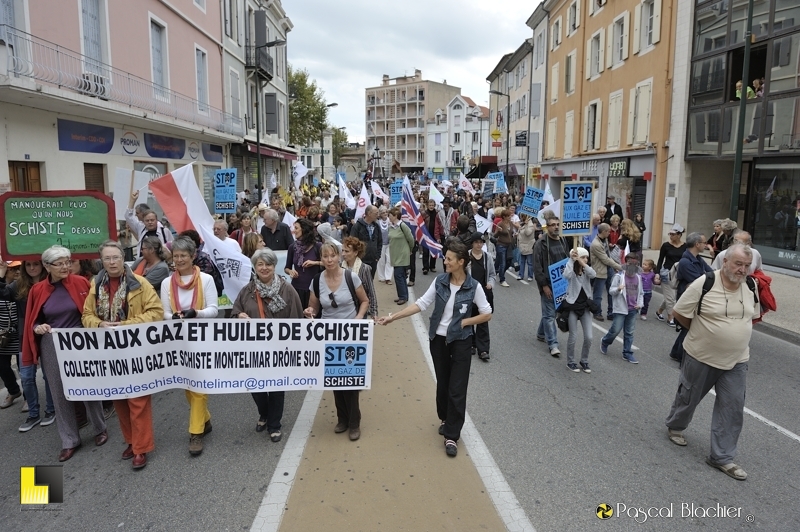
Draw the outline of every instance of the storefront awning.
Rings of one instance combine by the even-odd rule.
[[[282,159],[292,161],[298,160],[298,157],[295,153],[273,148],[263,145],[260,146],[260,154],[269,157]],[[247,151],[251,153],[257,153],[257,145],[247,142]]]
[[[497,165],[493,163],[483,163],[482,165],[476,166],[464,176],[468,179],[482,179],[489,173],[497,171]]]

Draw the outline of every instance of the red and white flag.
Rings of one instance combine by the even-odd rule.
[[[625,263],[625,259],[628,254],[630,254],[630,251],[629,242],[626,241],[626,245],[624,249],[622,251],[621,249],[620,258],[620,264],[624,264]]]
[[[382,199],[384,204],[390,204],[390,198],[373,179],[371,182],[371,187],[373,195]]]
[[[236,252],[221,242],[213,233],[213,219],[208,210],[202,193],[198,187],[191,163],[150,182],[150,189],[172,225],[179,233],[189,229],[196,230],[205,244],[204,249],[212,258],[221,274],[224,285],[224,294],[233,302],[241,290],[250,280],[252,267],[249,259],[240,252]]]
[[[474,194],[475,192],[474,188],[469,180],[465,176],[462,171],[459,176],[458,185],[458,190],[465,190],[469,192]]]
[[[357,220],[363,217],[366,209],[369,204],[370,206],[370,196],[365,184],[362,184],[361,192],[357,203],[357,207],[354,219]]]

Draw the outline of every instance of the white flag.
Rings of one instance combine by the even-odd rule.
[[[486,218],[476,214],[475,213],[474,218],[476,222],[476,228],[477,232],[483,234],[489,231],[491,231],[492,227],[492,223]]]
[[[459,176],[458,187],[459,190],[465,190],[474,194],[475,192],[474,188],[469,180],[465,176],[462,171]]]
[[[437,205],[441,205],[441,202],[444,200],[444,196],[442,194],[435,186],[431,185],[428,196],[430,200],[434,200]]]
[[[364,216],[365,211],[368,205],[370,205],[370,197],[365,184],[362,184],[362,187],[358,202],[358,204],[354,219],[357,220]]]
[[[551,204],[555,201],[550,188],[550,181],[548,178],[545,187],[545,192],[543,196],[543,201],[547,201]]]
[[[445,193],[453,186],[452,182],[448,180],[443,180],[442,179],[441,184],[444,188]]]
[[[774,192],[774,189],[777,176],[774,176],[774,177],[770,185],[765,194],[765,201],[769,201]]]
[[[372,193],[383,200],[384,204],[388,204],[390,202],[390,198],[373,179],[371,185]]]
[[[277,187],[277,183],[276,174],[273,172],[270,178],[270,189],[273,189]]]
[[[343,179],[339,176],[338,194],[340,198],[345,200],[347,208],[352,209],[356,208],[356,202],[345,183]]]
[[[302,178],[308,173],[308,169],[304,165],[302,162],[298,162],[294,167],[293,174],[294,184],[296,189],[299,189]]]
[[[294,223],[297,221],[297,218],[293,215],[287,210],[284,215],[282,222],[287,225],[290,229],[290,233],[293,228]],[[294,238],[293,232],[292,234],[293,238]]]

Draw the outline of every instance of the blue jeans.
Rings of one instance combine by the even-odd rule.
[[[606,316],[610,318],[613,314],[613,309],[612,298],[609,292],[613,279],[613,278],[616,273],[614,269],[609,267],[607,270],[607,276],[605,284],[605,289],[607,296],[607,312]]]
[[[526,278],[526,264],[528,273],[527,277],[533,278],[533,254],[527,255],[520,255],[520,266],[519,279],[522,280]]]
[[[499,277],[501,283],[506,280],[507,258],[507,253],[508,247],[496,243],[496,249],[495,268]]]
[[[406,282],[406,271],[407,267],[403,266],[394,266],[394,277],[396,288],[398,299],[408,301],[408,288]]]
[[[594,278],[596,279],[591,279],[592,289],[593,293],[592,298],[597,308],[599,309],[595,316],[602,316],[602,302],[603,294],[606,293],[606,279]]]
[[[38,388],[36,382],[36,371],[38,366],[34,365],[30,366],[21,366],[20,372],[24,394],[29,407],[28,417],[35,418],[40,416],[39,409],[40,411]],[[45,383],[46,399],[45,413],[54,413],[55,411],[53,400],[45,371],[42,367],[42,372]]]
[[[554,301],[543,294],[540,294],[542,316],[537,333],[537,337],[544,337],[550,349],[558,346],[557,330],[555,320],[556,311]]]
[[[513,259],[513,263],[520,265],[521,261],[521,257],[520,252],[518,247],[515,247],[512,252]]]
[[[633,355],[632,348],[633,338],[638,310],[634,309],[630,309],[627,314],[613,314],[613,319],[612,324],[607,334],[602,337],[601,342],[604,347],[608,347],[614,340],[621,329],[624,329],[623,348],[623,356],[629,356]]]

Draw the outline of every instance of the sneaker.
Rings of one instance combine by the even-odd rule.
[[[572,363],[568,363],[567,365],[568,369],[574,372],[580,372],[580,370],[577,365],[578,364]]]
[[[444,435],[444,433],[445,421],[441,421],[440,425],[438,429],[438,434],[440,435]]]
[[[645,315],[641,315],[640,318],[642,321],[646,321],[647,320],[647,316]]]
[[[663,314],[656,312],[656,317],[659,321],[663,321],[665,320],[665,316],[664,318]]]
[[[46,412],[41,422],[41,426],[48,426],[54,423],[55,421],[55,413],[48,413]]]
[[[415,282],[413,281],[409,281],[407,284],[408,287],[413,287],[415,284]]]
[[[273,431],[275,432],[270,433],[270,440],[275,443],[281,442],[282,434],[280,430]]]
[[[527,280],[528,282],[532,282],[535,280],[531,277],[528,277]]]
[[[668,324],[671,327],[675,327],[676,325],[676,323],[674,319],[673,319],[669,321]]]
[[[201,454],[203,450],[203,434],[191,434],[190,439],[189,448],[189,452],[191,456],[197,456]]]
[[[591,373],[591,370],[588,363],[580,362],[580,366],[583,371],[584,372],[588,374],[589,373]]]
[[[24,423],[19,427],[19,432],[26,432],[30,430],[37,425],[40,424],[41,420],[39,417],[34,418],[28,417]]]
[[[541,342],[546,342],[546,338],[541,336],[537,336],[537,340]]]
[[[593,318],[597,321],[601,322],[605,321],[605,320],[602,315],[598,314],[599,315],[594,315]]]
[[[29,412],[29,406],[26,400],[25,402],[24,400],[21,411],[22,413],[26,413]]]
[[[554,347],[550,349],[550,353],[552,357],[557,358],[560,356],[561,352],[558,348],[559,347]]]
[[[607,355],[608,346],[602,343],[602,341],[601,340],[600,349],[601,353],[605,355]]]
[[[14,403],[16,399],[22,396],[22,392],[18,392],[15,394],[11,394],[7,395],[5,399],[0,404],[0,409],[4,409],[10,407]]]
[[[473,345],[471,352],[472,356],[476,356],[478,354],[477,347],[474,347]]]
[[[627,355],[623,354],[623,359],[633,364],[638,364],[638,360],[635,358],[633,354]]]
[[[499,284],[504,287],[509,287],[510,285],[505,281],[503,281]]]
[[[336,433],[340,433],[344,432],[348,430],[348,425],[344,423],[337,423],[337,424],[334,429],[335,434]]]
[[[445,442],[445,446],[446,454],[451,457],[455,457],[457,454],[457,444],[454,440],[446,439]]]
[[[488,352],[482,352],[479,354],[479,358],[484,361],[488,361],[490,360],[490,356]]]

